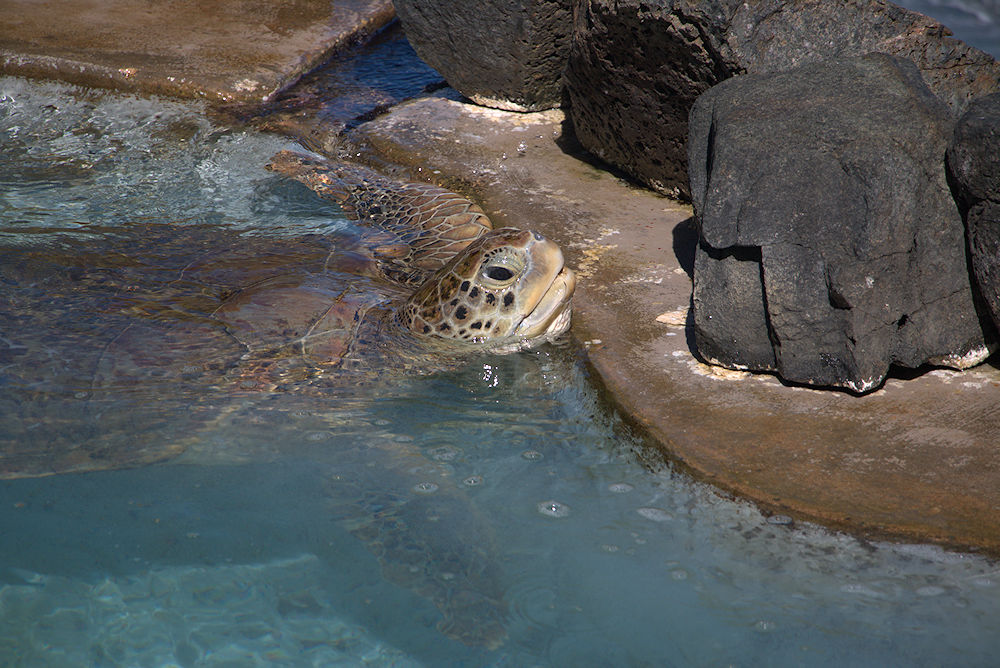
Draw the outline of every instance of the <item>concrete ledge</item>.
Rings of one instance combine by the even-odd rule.
[[[83,85],[244,105],[263,104],[306,72],[322,63],[334,50],[381,28],[395,16],[391,0],[285,0],[145,2],[141,0],[7,0],[0,15],[0,73],[38,78],[52,78]]]
[[[686,330],[694,240],[688,207],[630,185],[562,150],[562,112],[519,114],[491,110],[444,99],[426,98],[396,107],[386,115],[356,128],[346,139],[351,157],[383,167],[401,164],[410,177],[437,182],[464,191],[483,206],[497,224],[535,229],[561,243],[580,274],[573,333],[587,348],[589,359],[614,401],[658,442],[668,455],[696,477],[757,502],[767,509],[867,535],[924,541],[1000,555],[1000,372],[988,364],[966,372],[935,370],[889,380],[884,389],[866,397],[785,386],[772,377],[726,371],[703,365],[692,355]]]

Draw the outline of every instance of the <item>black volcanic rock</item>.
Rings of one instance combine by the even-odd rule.
[[[685,162],[688,112],[698,96],[712,86],[736,74],[777,72],[820,60],[884,52],[914,61],[931,90],[948,104],[956,118],[971,99],[1000,90],[1000,65],[989,55],[948,36],[948,30],[932,19],[881,0],[805,0],[794,3],[778,0],[577,0],[574,36],[565,75],[570,117],[581,143],[589,151],[661,192],[686,199],[690,194]]]
[[[993,321],[1000,328],[1000,92],[973,101],[956,125],[952,142],[947,153],[949,171],[965,217],[971,264],[981,293],[991,313]]]
[[[455,2],[447,0],[395,0],[396,9],[410,43],[421,58],[439,72],[451,86],[478,104],[512,111],[538,111],[559,106],[562,98],[561,74],[568,55],[572,26],[572,0],[484,0],[477,2]]]
[[[727,367],[772,370],[788,381],[864,392],[880,386],[891,363],[913,368],[930,362],[963,368],[982,361],[988,355],[968,273],[962,219],[950,193],[942,160],[955,124],[947,106],[929,90],[914,64],[881,54],[813,63],[782,73],[734,77],[702,94],[691,112],[689,154],[692,197],[701,240],[694,271],[695,338],[698,349],[709,360]]]

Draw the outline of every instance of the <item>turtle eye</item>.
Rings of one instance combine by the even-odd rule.
[[[498,282],[505,282],[510,280],[514,275],[510,269],[502,266],[489,266],[484,271],[484,275]]]
[[[518,267],[513,267],[498,263],[489,263],[481,268],[480,272],[481,278],[481,285],[488,289],[494,289],[505,288],[514,282],[517,277]]]
[[[527,270],[528,259],[520,249],[507,247],[487,255],[479,269],[479,284],[486,289],[501,289],[510,286]]]

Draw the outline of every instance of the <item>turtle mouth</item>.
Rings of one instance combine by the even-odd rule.
[[[571,300],[576,284],[576,274],[564,265],[553,279],[551,283],[535,307],[519,324],[516,330],[516,336],[527,340],[535,339],[546,340],[554,338],[568,329],[571,321]]]

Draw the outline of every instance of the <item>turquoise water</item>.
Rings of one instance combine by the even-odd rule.
[[[27,466],[35,473],[90,468],[89,472],[0,480],[0,665],[9,666],[417,666],[471,665],[520,666],[994,665],[1000,645],[1000,567],[986,559],[927,546],[871,543],[761,513],[678,474],[638,440],[600,400],[572,341],[523,354],[475,359],[463,367],[420,377],[383,376],[360,384],[247,395],[214,382],[210,371],[233,360],[224,343],[191,355],[210,372],[136,376],[120,386],[97,381],[110,361],[150,349],[162,354],[209,330],[197,312],[218,295],[208,279],[217,257],[242,257],[228,277],[305,257],[308,243],[348,243],[358,232],[312,192],[262,169],[274,151],[294,146],[275,137],[213,125],[196,105],[93,94],[66,86],[0,79],[0,432],[2,470]],[[137,316],[141,312],[145,329],[123,331]],[[170,299],[175,308],[161,314],[156,304]]]

